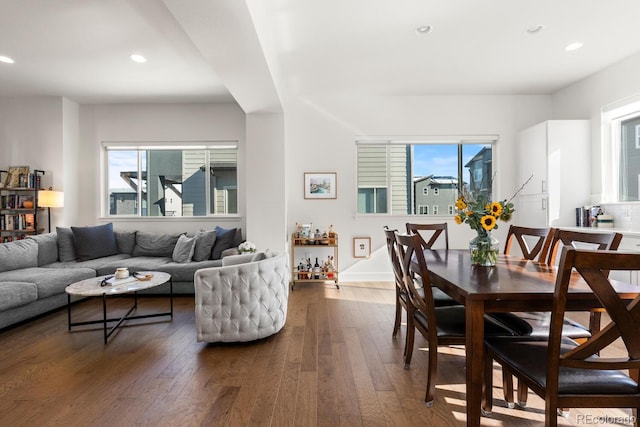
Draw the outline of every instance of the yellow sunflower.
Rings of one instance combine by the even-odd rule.
[[[454,219],[457,224],[461,224],[463,221],[462,217],[460,216],[462,215],[456,215],[455,214]]]
[[[471,210],[467,210],[466,212],[466,216],[469,217],[470,217],[475,213]]]
[[[482,227],[487,231],[491,230],[495,227],[496,223],[496,218],[492,215],[486,215],[482,217],[480,222],[481,222]]]
[[[456,202],[455,205],[458,210],[464,210],[467,206],[466,202],[465,202],[463,197],[459,197]]]
[[[490,211],[494,217],[499,217],[502,213],[503,209],[502,205],[498,202],[493,202],[490,207]]]

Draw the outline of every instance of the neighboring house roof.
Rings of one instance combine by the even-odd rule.
[[[414,180],[414,184],[428,180],[427,184],[441,184],[439,185],[448,184],[457,184],[458,182],[457,178],[450,176],[438,176],[431,175],[424,177],[416,177]]]

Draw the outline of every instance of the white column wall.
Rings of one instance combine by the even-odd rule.
[[[270,249],[274,251],[286,251],[286,227],[287,221],[285,171],[288,166],[285,162],[284,145],[284,130],[283,115],[278,113],[247,114],[246,121],[246,148],[245,165],[246,171],[243,187],[247,197],[246,238],[256,244],[259,249]]]

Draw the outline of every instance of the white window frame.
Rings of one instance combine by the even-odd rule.
[[[432,208],[432,214],[434,215],[438,215],[439,213],[439,206],[437,205],[433,205]]]
[[[427,186],[423,187],[423,195],[429,195],[429,188],[430,187]]]
[[[601,113],[602,140],[601,149],[601,188],[600,203],[616,203],[620,202],[620,179],[621,129],[621,122],[636,117],[640,117],[640,94],[619,101],[603,107]],[[638,201],[624,201],[624,203],[638,203]],[[636,139],[636,147],[639,143]]]
[[[205,201],[208,211],[207,215],[174,217],[168,216],[142,216],[142,207],[141,192],[139,191],[136,203],[137,207],[137,215],[113,215],[109,214],[110,200],[109,196],[108,157],[108,150],[128,150],[133,151],[154,150],[205,150],[206,156],[205,164],[209,163],[209,149],[234,149],[239,150],[238,141],[226,141],[206,141],[190,142],[168,141],[145,141],[141,142],[123,141],[102,141],[101,146],[101,160],[102,170],[100,206],[101,216],[106,218],[115,219],[120,218],[150,220],[164,219],[169,220],[184,219],[193,220],[216,217],[236,217],[240,215],[240,206],[238,206],[238,214],[219,214],[210,212],[210,180],[205,178]],[[137,168],[138,176],[142,176],[142,166],[139,155]],[[240,156],[239,151],[236,156],[237,174],[239,168]]]
[[[491,145],[493,162],[494,164],[498,164],[499,153],[497,149],[499,138],[499,134],[482,134],[478,135],[454,135],[432,136],[373,136],[369,135],[363,136],[356,136],[355,140],[356,154],[355,168],[357,177],[358,160],[357,159],[357,149],[358,145],[384,145],[388,147],[395,145],[422,144],[445,144],[461,146],[466,145]],[[387,213],[371,213],[357,212],[356,216],[369,216],[374,215],[395,216],[418,215],[417,213],[413,214],[405,214],[393,213],[392,202],[394,196],[392,187],[387,186]],[[369,188],[356,185],[355,198],[355,203],[358,207],[358,192],[359,188]],[[459,156],[459,179],[462,174],[462,160]],[[496,182],[492,182],[492,193],[496,192]],[[387,184],[389,186],[390,172],[387,168]]]

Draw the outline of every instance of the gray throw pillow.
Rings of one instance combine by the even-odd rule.
[[[195,237],[188,237],[185,235],[180,235],[180,236],[175,246],[173,251],[172,258],[174,262],[182,263],[191,262],[194,251],[196,239]]]
[[[73,234],[70,228],[56,227],[57,241],[59,262],[68,262],[76,260],[74,239]]]
[[[38,265],[39,267],[57,262],[58,260],[58,249],[57,238],[55,233],[48,233],[44,234],[29,236],[28,239],[34,240],[38,245]]]
[[[132,255],[136,242],[136,230],[132,231],[114,231],[118,253]]]
[[[194,253],[193,257],[193,261],[202,261],[210,259],[211,252],[216,240],[216,232],[213,230],[207,231],[201,230],[194,235],[196,239]]]
[[[172,257],[173,251],[180,235],[160,234],[138,231],[136,234],[136,245],[133,251],[133,256],[145,256],[168,257]]]
[[[89,260],[103,257],[113,255],[117,253],[117,247],[112,223],[102,225],[89,227],[71,227],[74,239],[76,258],[81,261]]]

